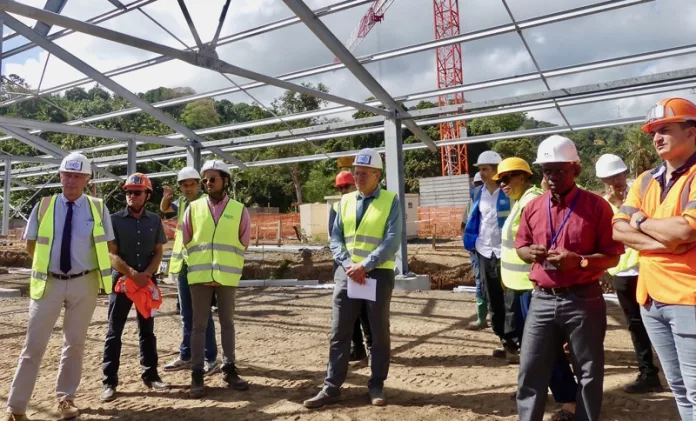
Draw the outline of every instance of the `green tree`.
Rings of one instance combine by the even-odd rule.
[[[188,127],[192,129],[198,129],[216,126],[220,124],[220,117],[217,111],[214,100],[210,99],[202,99],[187,104],[181,116],[182,122]]]

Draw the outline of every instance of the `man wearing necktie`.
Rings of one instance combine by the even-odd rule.
[[[25,412],[34,389],[40,365],[61,309],[65,308],[63,326],[63,345],[56,387],[59,414],[63,420],[78,417],[79,411],[74,402],[81,377],[84,347],[87,331],[95,308],[99,288],[111,293],[111,268],[107,243],[114,239],[109,211],[100,199],[84,195],[91,173],[91,163],[85,156],[73,152],[64,158],[59,169],[62,190],[61,194],[42,198],[32,211],[24,236],[27,241],[27,250],[33,257],[30,290],[29,318],[25,343],[19,358],[19,363],[9,393],[6,413],[2,421],[26,421]]]
[[[306,408],[318,408],[338,401],[341,387],[346,378],[349,364],[351,339],[354,327],[362,306],[366,305],[369,322],[372,332],[371,361],[371,376],[367,385],[372,405],[386,406],[383,388],[389,370],[390,340],[389,309],[394,282],[395,257],[401,243],[402,227],[402,212],[398,196],[394,193],[381,189],[379,185],[382,173],[382,161],[380,155],[372,149],[362,149],[353,162],[355,183],[358,191],[343,195],[331,233],[330,247],[335,261],[339,264],[334,276],[335,286],[333,297],[332,326],[328,368],[323,387],[316,396],[303,402]],[[347,288],[349,281],[364,285],[368,277],[376,280],[375,301],[348,298]]]

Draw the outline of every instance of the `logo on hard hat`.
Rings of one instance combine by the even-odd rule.
[[[75,160],[65,161],[65,170],[81,171],[82,169],[82,162]]]
[[[357,155],[356,158],[355,163],[361,165],[370,165],[371,163],[371,158],[373,158],[369,155]]]
[[[141,177],[136,175],[132,175],[129,179],[129,183],[135,184],[139,184],[142,183],[142,179]]]

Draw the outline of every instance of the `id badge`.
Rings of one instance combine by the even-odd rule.
[[[546,271],[556,271],[557,269],[557,268],[547,261],[544,261],[542,264],[542,269]]]

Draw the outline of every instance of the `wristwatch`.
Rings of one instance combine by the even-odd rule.
[[[580,256],[581,258],[580,264],[580,268],[586,268],[588,266],[589,262],[584,256]]]
[[[642,232],[641,225],[644,222],[648,219],[648,217],[644,215],[643,215],[636,220],[636,226],[638,230]]]

